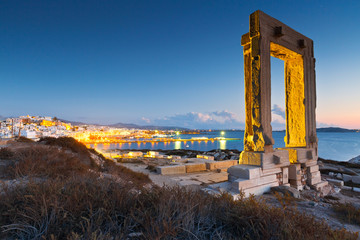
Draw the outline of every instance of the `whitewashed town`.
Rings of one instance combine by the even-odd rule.
[[[105,126],[91,125],[73,125],[70,123],[60,120],[55,117],[43,116],[35,116],[25,115],[27,116],[12,117],[2,121],[0,121],[0,139],[6,139],[20,137],[25,137],[34,140],[38,140],[43,137],[59,137],[70,136],[75,138],[78,140],[87,140],[100,138],[97,136],[104,135],[131,136],[140,136],[144,137],[146,135],[145,131],[133,129],[131,130],[123,128],[113,128]]]
[[[31,139],[38,139],[42,137],[53,137],[68,136],[74,128],[70,124],[62,122],[53,117],[32,116],[26,115],[28,116],[23,116],[8,118],[0,123],[0,138],[9,138],[18,137],[22,136]]]

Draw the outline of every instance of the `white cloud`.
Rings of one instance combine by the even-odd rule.
[[[283,108],[276,104],[274,104],[273,107],[272,111],[271,109],[272,113],[273,113],[281,117],[285,120],[285,110]]]
[[[333,127],[338,127],[338,125],[325,123],[321,122],[316,122],[316,127],[318,128]]]
[[[233,129],[231,128],[240,129],[244,129],[244,124],[237,115],[227,110],[221,111],[216,111],[208,113],[195,112],[191,112],[183,114],[178,114],[171,116],[167,116],[151,120],[152,125],[165,126],[173,126],[190,128],[195,129]],[[146,118],[142,118],[142,123],[148,123],[151,121],[145,121]]]
[[[195,112],[190,112],[182,114],[177,114],[170,116],[165,116],[160,118],[152,119],[142,117],[140,122],[137,124],[145,125],[166,126],[183,127],[193,129],[244,129],[245,125],[243,121],[235,114],[227,110],[217,111],[207,113]],[[272,120],[271,124],[273,130],[284,130],[286,122],[285,117],[285,112],[282,108],[277,105],[274,105],[272,111]],[[335,125],[322,123],[317,122],[317,127],[326,127],[333,126]]]
[[[272,109],[271,112],[271,116],[272,120],[271,124],[272,126],[272,130],[284,130],[286,125],[285,114],[285,110],[278,105],[276,104],[274,104]]]
[[[148,124],[152,121],[148,118],[142,117],[141,120],[146,123]]]

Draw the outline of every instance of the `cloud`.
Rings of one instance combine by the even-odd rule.
[[[190,128],[195,129],[244,129],[244,124],[237,115],[227,110],[221,111],[216,111],[208,113],[195,112],[191,112],[183,114],[178,114],[170,116],[166,116],[161,118],[154,119],[148,122],[144,121],[146,118],[142,118],[142,122],[147,124],[151,122],[152,125],[165,126],[173,126]]]
[[[272,111],[271,109],[272,113],[273,113],[279,116],[281,116],[285,121],[285,110],[278,105],[276,104],[274,104],[273,107]]]
[[[338,127],[338,125],[332,124],[330,122],[330,124],[322,122],[316,122],[316,127],[318,128],[333,127]]]
[[[182,114],[178,114],[151,119],[150,118],[142,117],[138,124],[143,125],[166,126],[183,127],[193,129],[244,129],[245,125],[242,119],[238,118],[240,117],[234,113],[227,110],[220,111],[215,111],[206,113],[198,112],[190,112]],[[280,106],[275,104],[272,110],[272,120],[271,124],[273,130],[284,130],[286,122],[285,117],[285,112]],[[317,127],[324,127],[333,126],[335,125],[322,123],[317,122]]]
[[[286,124],[285,111],[285,110],[278,105],[276,104],[273,105],[272,114],[272,123],[271,123],[273,131],[274,130],[281,130],[285,129]],[[331,124],[329,124],[321,122],[316,122],[316,124],[317,128],[328,127],[333,127],[337,125]]]
[[[149,118],[142,117],[141,120],[144,122],[149,124],[151,121]]]
[[[272,115],[271,113],[272,120],[271,124],[272,126],[272,130],[284,130],[286,125],[285,112],[285,110],[278,105],[276,104],[274,104],[272,110],[271,109]]]

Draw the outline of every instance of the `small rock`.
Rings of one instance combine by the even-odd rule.
[[[334,187],[335,194],[336,193],[338,193],[342,190],[340,188]]]
[[[336,179],[327,179],[328,182],[336,186],[340,187],[344,186],[344,182],[340,180]]]
[[[139,237],[143,235],[143,233],[139,232],[133,232],[135,233],[131,233],[127,236],[131,238],[135,237]]]
[[[352,181],[352,176],[351,175],[343,174],[343,180],[344,182],[348,182]]]
[[[334,177],[334,173],[333,172],[329,172],[329,176]]]
[[[311,188],[307,185],[304,186],[305,190],[310,190]]]
[[[347,190],[351,191],[352,189],[352,187],[348,186],[343,186],[342,185],[341,190]]]
[[[338,173],[336,176],[337,179],[342,179],[343,178],[341,173]]]
[[[273,187],[271,188],[271,192],[279,192],[284,194],[288,194],[293,197],[296,198],[300,198],[300,192],[296,189],[291,187],[285,186],[276,186],[278,187]]]
[[[313,206],[317,206],[318,204],[318,203],[311,201],[309,201],[309,205]]]
[[[354,186],[352,190],[355,192],[360,192],[360,188],[355,187]]]
[[[351,179],[353,183],[358,184],[360,184],[360,176],[352,176],[352,179]]]

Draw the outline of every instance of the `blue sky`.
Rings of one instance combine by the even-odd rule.
[[[0,57],[1,101],[0,116],[33,115],[48,115],[75,121],[106,123],[127,122],[142,124],[180,125],[198,128],[242,128],[244,119],[243,56],[240,43],[241,35],[249,31],[249,14],[260,9],[314,40],[316,61],[318,105],[316,118],[323,126],[333,125],[360,129],[360,113],[358,103],[360,64],[360,45],[357,41],[360,36],[360,4],[356,1],[166,1],[15,1],[0,1]],[[281,60],[272,60],[273,97],[272,104],[283,108],[283,68]],[[281,113],[273,116],[281,125]]]

